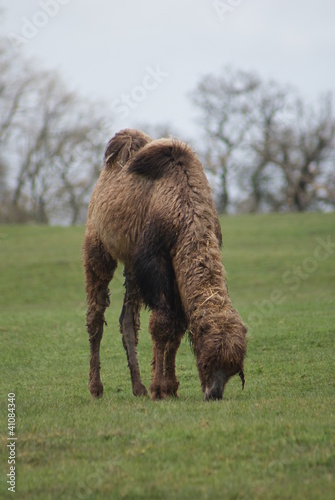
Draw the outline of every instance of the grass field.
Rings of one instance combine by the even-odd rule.
[[[151,402],[149,398],[134,398],[118,325],[123,293],[121,265],[111,286],[112,295],[102,347],[102,378],[104,385],[104,399],[92,401],[87,388],[89,351],[85,323],[85,301],[81,260],[82,228],[0,226],[0,267],[1,457],[0,498],[10,498],[6,482],[9,473],[7,439],[7,394],[15,392],[16,416],[16,498],[29,499],[137,499],[242,499],[246,498],[331,499],[335,494],[335,363],[335,214],[298,214],[292,215],[237,216],[222,219],[224,242],[222,257],[228,273],[230,295],[248,327],[248,354],[245,365],[246,386],[242,393],[238,376],[230,381],[220,402],[204,403],[194,359],[187,339],[182,342],[177,358],[177,372],[180,382],[179,399]],[[139,348],[139,359],[144,381],[148,387],[150,379],[151,340],[147,332],[148,313],[143,311]]]

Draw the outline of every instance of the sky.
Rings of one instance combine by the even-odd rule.
[[[227,65],[240,70],[257,72],[263,80],[272,80],[297,87],[301,96],[313,104],[319,95],[335,89],[335,0],[118,0],[17,0],[0,2],[2,12],[0,28],[3,36],[27,57],[35,59],[35,64],[42,69],[57,70],[69,88],[88,98],[104,102],[106,113],[110,115],[115,131],[143,123],[155,124],[168,123],[185,137],[195,137],[202,132],[197,121],[198,113],[188,97],[204,74],[221,75]]]

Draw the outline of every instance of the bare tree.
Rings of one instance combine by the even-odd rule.
[[[261,84],[256,76],[242,71],[235,72],[228,68],[222,77],[206,76],[202,79],[191,96],[192,101],[201,111],[200,123],[203,128],[208,144],[205,153],[207,164],[210,170],[216,170],[220,177],[221,189],[218,205],[219,212],[226,212],[229,204],[229,183],[237,164],[237,156],[244,147],[247,135],[253,122],[252,96]]]
[[[41,87],[37,94],[37,101],[34,106],[35,112],[35,126],[33,132],[29,129],[28,123],[23,125],[24,131],[28,140],[24,151],[13,200],[15,206],[23,192],[28,189],[37,220],[42,223],[49,223],[51,212],[54,218],[67,220],[70,218],[71,223],[79,222],[82,207],[86,196],[87,200],[90,192],[97,177],[102,158],[105,140],[97,133],[100,127],[101,119],[97,111],[92,104],[84,104],[74,95],[64,89],[57,77],[45,75],[41,82]]]
[[[0,206],[0,220],[4,222],[17,222],[29,220],[26,210],[21,207],[14,211],[12,205],[12,198],[9,183],[15,177],[15,153],[20,137],[17,133],[24,114],[23,110],[25,101],[27,94],[34,84],[34,76],[29,67],[20,56],[13,51],[7,41],[7,40],[0,38],[0,115],[1,175]]]
[[[299,211],[333,205],[334,194],[330,186],[334,186],[334,149],[335,123],[330,95],[322,98],[316,110],[310,109],[298,98],[295,89],[278,85],[274,82],[264,83],[252,73],[228,70],[221,77],[215,78],[210,76],[203,79],[191,96],[202,113],[202,122],[208,145],[205,154],[206,164],[221,176],[221,199],[218,208],[226,212],[230,197],[229,192],[239,189],[239,208],[247,211],[270,210],[295,210]]]
[[[37,71],[32,65],[28,65],[16,54],[8,53],[9,48],[0,42],[0,103],[1,181],[10,176],[10,186],[5,193],[2,188],[2,205],[6,204],[6,209],[1,210],[0,217],[4,220],[16,222],[30,220],[42,223],[57,222],[76,223],[85,221],[88,200],[102,162],[104,147],[111,133],[106,123],[101,105],[86,101],[66,89],[65,85],[56,74]],[[6,177],[5,170],[11,174]],[[10,189],[12,196],[7,195]]]
[[[270,149],[269,161],[278,167],[283,173],[286,199],[282,202],[291,209],[299,211],[304,211],[310,208],[316,208],[322,191],[327,192],[329,176],[335,178],[334,168],[335,122],[332,112],[331,99],[329,95],[323,98],[317,111],[308,111],[300,99],[295,104],[294,122],[289,124],[277,131],[276,138]],[[331,203],[331,197],[326,201]]]
[[[54,199],[61,203],[55,204],[55,212],[67,214],[70,224],[83,223],[86,219],[86,215],[89,199],[103,162],[103,153],[107,142],[111,133],[105,128],[104,120],[101,120],[99,107],[94,112],[94,108],[91,104],[90,109],[90,117],[87,116],[87,110],[83,110],[80,120],[78,112],[76,125],[65,131],[66,139],[57,155],[53,156],[53,168],[58,174],[60,181],[58,190],[56,192]],[[79,109],[79,102],[77,106]]]

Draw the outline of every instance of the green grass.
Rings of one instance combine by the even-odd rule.
[[[245,365],[246,385],[243,393],[238,376],[230,381],[220,402],[204,403],[194,359],[187,338],[183,341],[177,356],[177,372],[180,380],[179,399],[152,402],[147,398],[134,398],[118,325],[123,293],[121,265],[111,285],[112,297],[102,347],[102,376],[105,398],[92,401],[87,388],[89,355],[85,321],[85,300],[81,259],[83,228],[15,227],[0,226],[0,283],[1,387],[0,420],[2,441],[1,458],[0,498],[10,498],[7,489],[7,393],[16,393],[16,498],[33,499],[117,498],[216,499],[264,498],[317,499],[334,499],[335,441],[334,341],[335,337],[335,248],[319,248],[321,240],[335,243],[335,214],[304,214],[226,217],[222,219],[224,243],[222,254],[229,278],[229,290],[235,305],[248,325],[248,354]],[[151,341],[147,332],[148,314],[143,312],[139,348],[139,360],[144,382],[148,386],[150,379]]]

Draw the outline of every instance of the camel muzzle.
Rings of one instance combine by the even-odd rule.
[[[204,395],[204,401],[221,400],[223,396],[224,387],[228,380],[228,377],[225,372],[221,369],[216,369],[210,384],[205,388]]]

